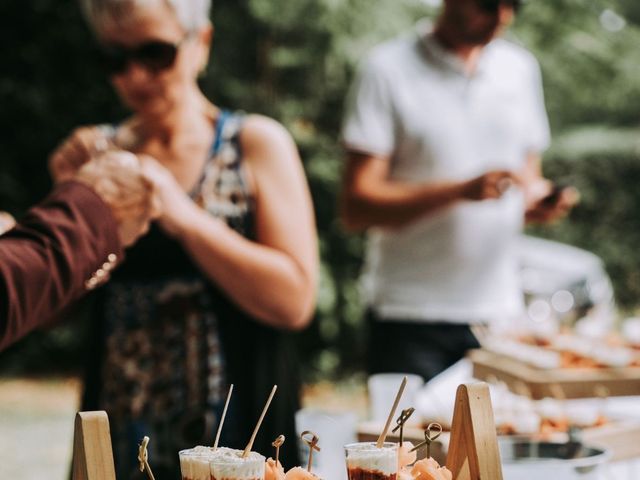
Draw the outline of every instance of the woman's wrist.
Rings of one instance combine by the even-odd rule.
[[[224,227],[224,222],[212,216],[201,207],[191,200],[188,205],[183,209],[174,224],[175,229],[173,235],[179,242],[184,243],[190,239],[197,238],[205,228],[209,234],[211,228]]]

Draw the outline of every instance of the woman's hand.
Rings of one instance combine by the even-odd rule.
[[[73,178],[77,171],[95,155],[105,151],[109,148],[109,137],[103,127],[95,126],[88,127],[80,127],[74,130],[58,147],[52,154],[49,159],[49,167],[50,173],[55,183],[58,183]]]
[[[159,224],[167,234],[173,237],[180,238],[190,224],[195,210],[199,208],[184,191],[170,171],[155,159],[148,155],[139,155],[140,160],[144,177],[153,185],[155,195],[159,202],[161,214],[158,220]]]

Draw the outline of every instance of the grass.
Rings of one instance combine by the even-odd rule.
[[[73,378],[43,379],[25,379],[1,378],[0,386],[0,479],[25,480],[45,479],[50,480],[67,480],[71,463],[74,417],[78,407],[80,388],[80,382]]]

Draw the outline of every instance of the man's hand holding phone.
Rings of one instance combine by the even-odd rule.
[[[545,195],[530,204],[525,217],[527,222],[540,223],[550,223],[560,219],[566,216],[574,206],[578,204],[580,197],[578,190],[572,186],[557,184],[550,184],[550,190]]]

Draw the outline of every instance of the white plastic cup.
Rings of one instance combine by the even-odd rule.
[[[402,410],[415,406],[418,392],[425,382],[422,377],[414,374],[392,373],[382,373],[371,375],[368,380],[368,387],[371,415],[372,420],[378,422],[385,422],[391,409],[401,383],[404,377],[407,376],[407,382],[403,394],[396,411],[396,418]],[[407,424],[419,424],[421,421],[420,415],[416,411],[408,420]]]
[[[210,460],[214,457],[215,453],[213,449],[208,447],[199,446],[194,448],[179,451],[179,455],[182,480],[210,480]]]
[[[296,427],[300,456],[305,466],[309,453],[309,446],[299,438],[302,432],[309,430],[317,434],[320,439],[321,451],[314,451],[312,459],[312,472],[321,478],[333,480],[347,480],[346,472],[343,464],[344,452],[342,445],[353,443],[357,440],[357,415],[352,412],[334,413],[310,408],[300,410],[295,414]]]
[[[385,442],[381,448],[378,448],[375,442],[361,442],[345,445],[344,448],[348,480],[395,480],[398,472],[398,443]]]

